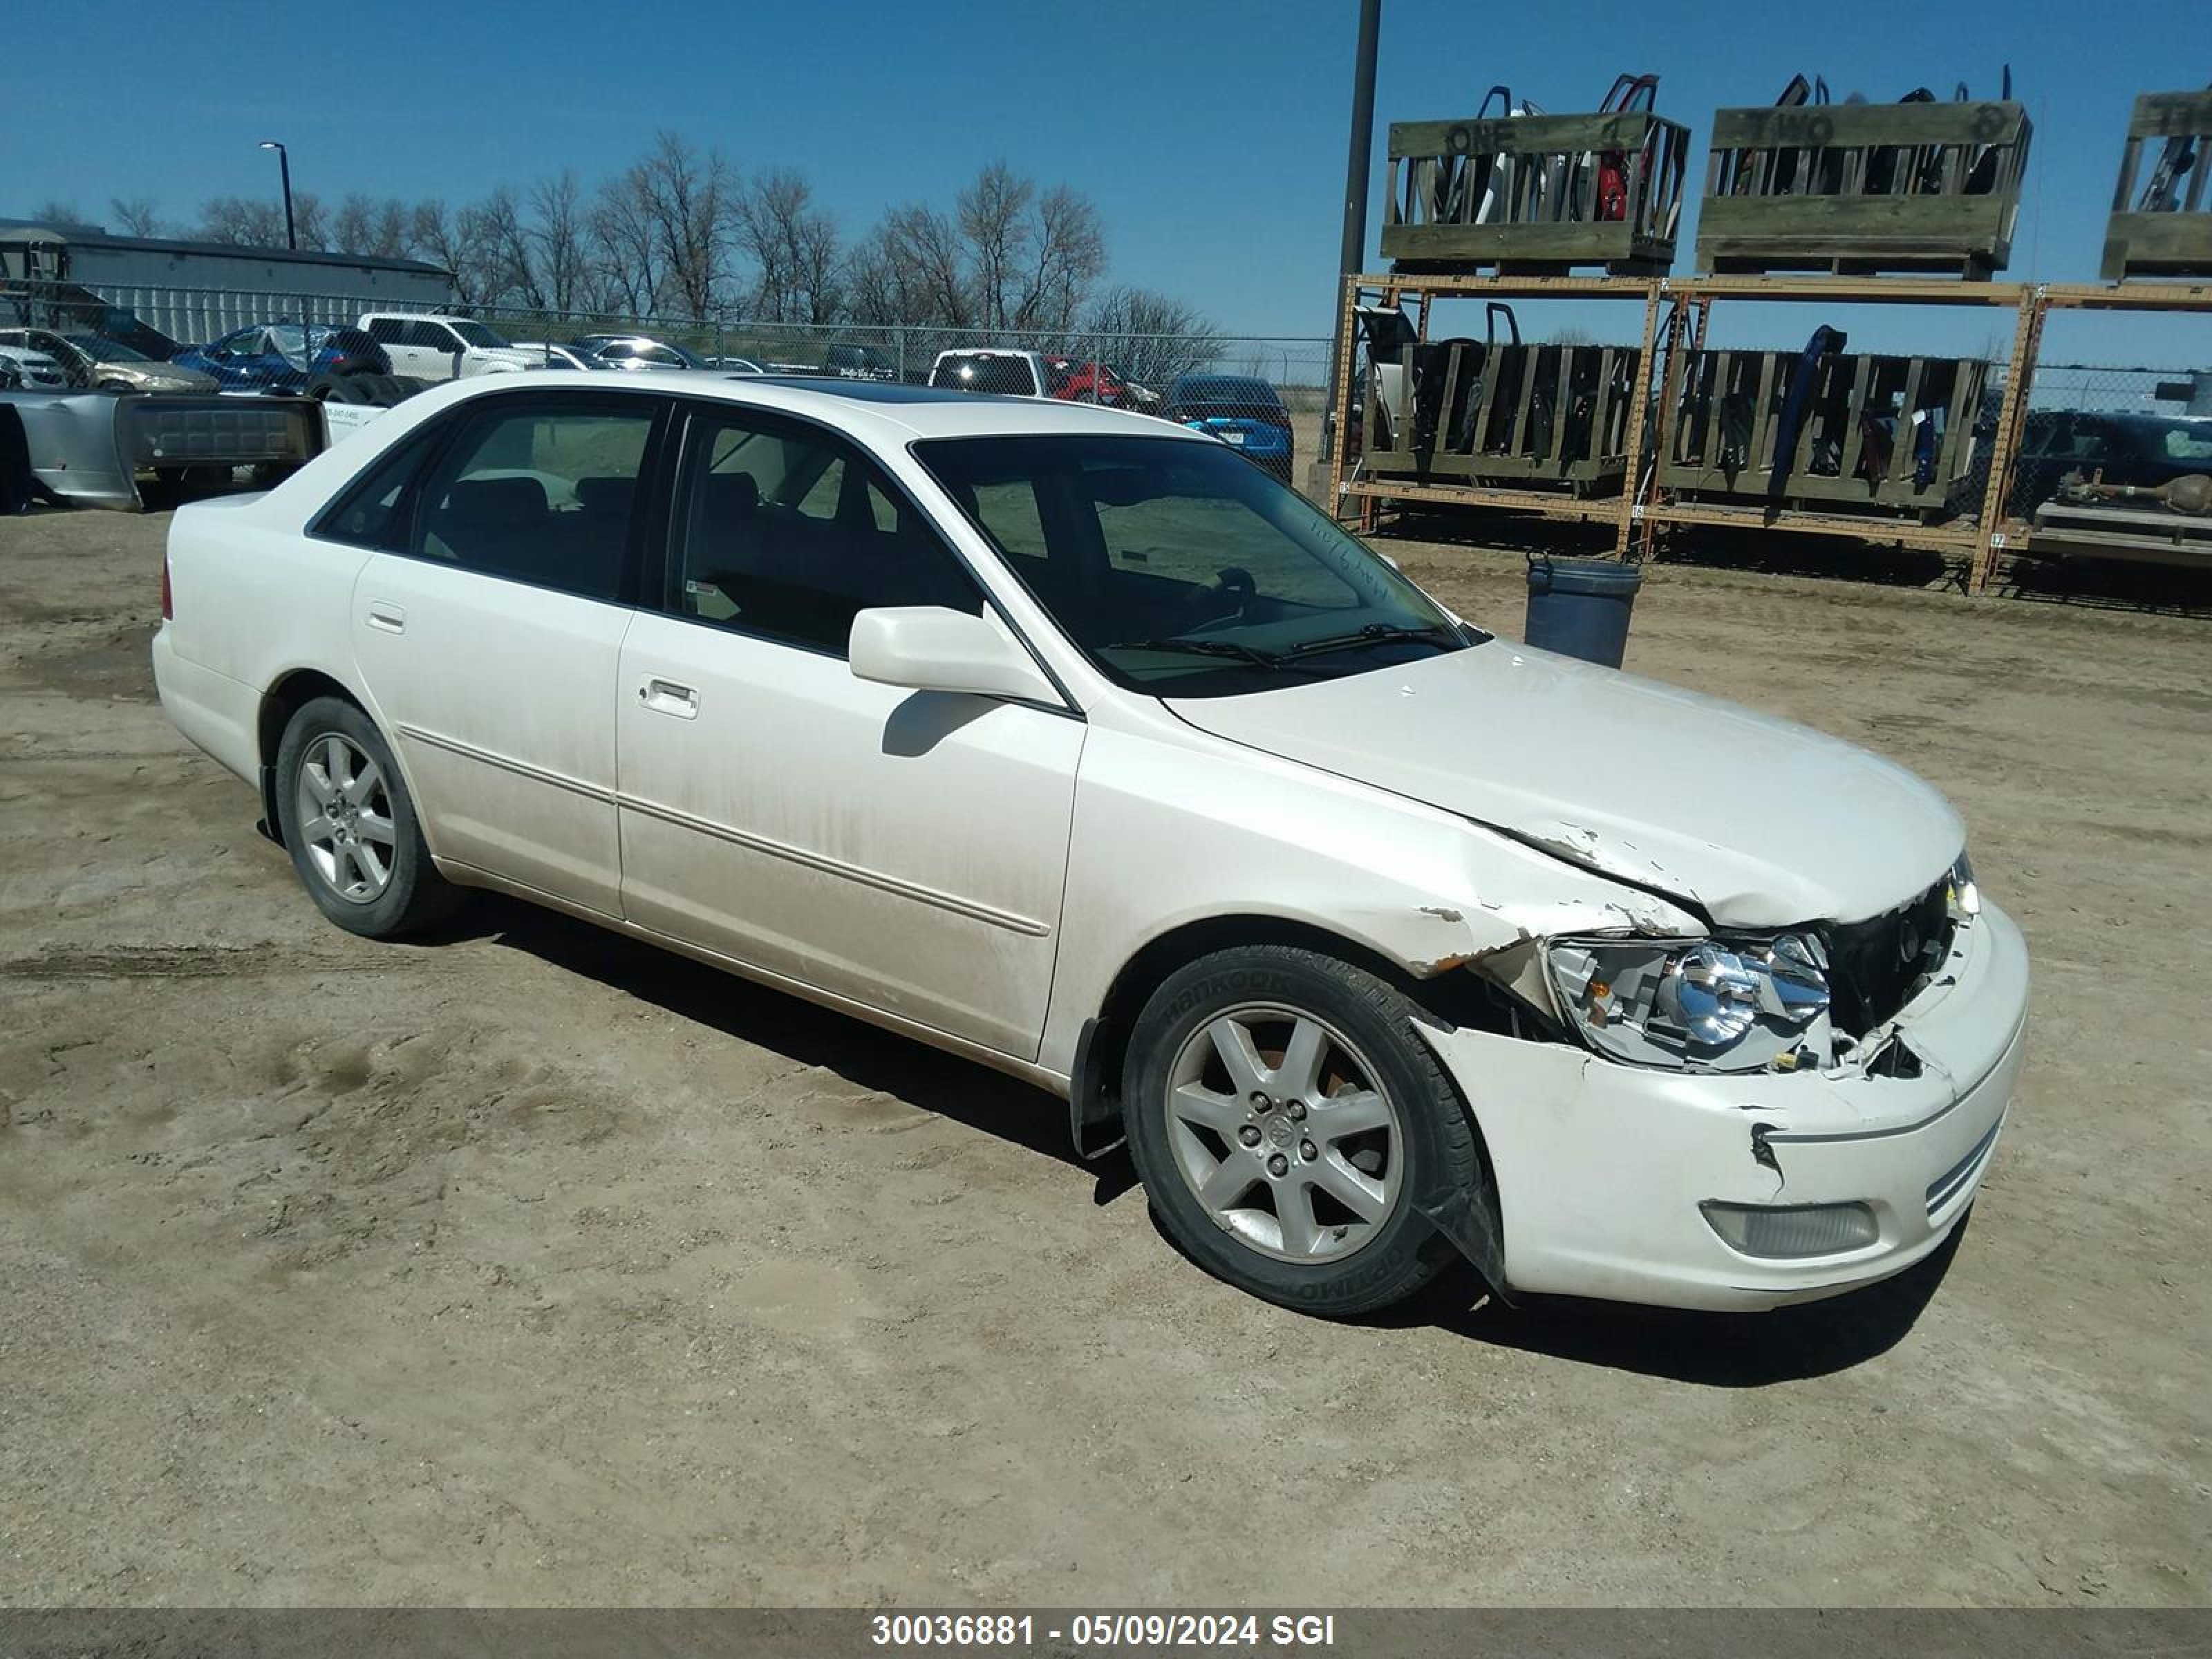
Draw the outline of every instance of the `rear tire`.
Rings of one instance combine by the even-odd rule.
[[[1461,1258],[1416,1207],[1425,1197],[1469,1188],[1490,1194],[1473,1126],[1434,1054],[1413,1030],[1414,1005],[1377,976],[1312,951],[1261,945],[1214,952],[1172,974],[1150,998],[1133,1024],[1122,1093],[1128,1146],[1155,1214],[1176,1243],[1203,1268],[1254,1295],[1295,1310],[1336,1318],[1372,1313],[1413,1296]]]
[[[464,895],[436,872],[392,751],[365,712],[343,698],[321,697],[305,704],[287,725],[276,757],[276,801],[282,836],[303,886],[328,918],[347,930],[372,939],[396,938],[421,930],[453,913]]]

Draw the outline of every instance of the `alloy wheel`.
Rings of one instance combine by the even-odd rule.
[[[1187,1038],[1168,1073],[1167,1134],[1178,1171],[1213,1223],[1249,1247],[1274,1259],[1303,1263],[1335,1261],[1371,1243],[1398,1205],[1407,1140],[1399,1113],[1365,1056],[1340,1032],[1310,1013],[1286,1007],[1255,1005],[1231,1009],[1212,1018]]]
[[[310,866],[331,890],[352,902],[370,903],[380,896],[392,881],[396,856],[396,833],[390,796],[377,762],[351,739],[337,732],[325,732],[309,741],[297,772],[295,792],[295,818]]]

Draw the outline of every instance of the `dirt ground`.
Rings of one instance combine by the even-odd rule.
[[[2011,1128],[1960,1248],[1904,1280],[1843,1303],[1743,1319],[1553,1304],[1362,1327],[1316,1323],[1204,1279],[1158,1236],[1124,1164],[1073,1162],[1058,1103],[983,1071],[568,921],[488,901],[444,943],[380,946],[325,926],[253,824],[252,793],[183,743],[154,703],[146,658],[166,518],[47,513],[0,527],[0,1603],[1553,1603],[2201,1604],[2212,1601],[2212,1047],[2203,1015],[2212,966],[2212,623],[2191,617],[1661,565],[1639,600],[1629,665],[1802,719],[1919,769],[1962,807],[1986,889],[2023,921],[2036,954],[2035,1047]],[[1407,568],[1470,615],[1518,633],[1517,557],[1399,542]],[[1635,733],[1560,733],[1598,749]]]

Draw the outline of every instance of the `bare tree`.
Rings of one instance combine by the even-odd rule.
[[[903,306],[902,316],[872,319],[1038,337],[1062,332],[1075,317],[1106,263],[1103,232],[1094,204],[1065,185],[1043,191],[1002,163],[993,163],[958,195],[951,216],[921,203],[893,207],[847,267],[855,307],[872,313]]]
[[[854,247],[843,263],[842,272],[846,319],[874,325],[897,326],[927,320],[931,313],[914,267],[902,257],[885,226],[880,225]]]
[[[589,269],[580,187],[573,169],[565,169],[556,178],[538,183],[529,196],[532,222],[529,234],[546,296],[554,309],[568,313],[586,305]]]
[[[1217,358],[1223,337],[1218,330],[1188,303],[1146,288],[1125,285],[1110,289],[1100,295],[1085,315],[1085,330],[1099,337],[1097,350],[1130,380],[1164,391],[1179,376],[1202,368]]]
[[[153,198],[140,196],[128,198],[110,198],[110,211],[123,234],[134,237],[152,238],[162,234],[156,204]]]
[[[981,325],[975,288],[969,273],[966,253],[960,230],[945,215],[923,204],[911,204],[889,210],[877,232],[881,250],[895,273],[895,284],[912,307],[903,321],[937,324],[951,328],[971,328]]]
[[[331,218],[331,245],[335,251],[377,258],[405,258],[414,251],[409,209],[396,198],[374,199],[361,192],[352,192],[343,198]]]
[[[496,260],[487,252],[477,209],[450,210],[443,198],[430,198],[417,204],[412,212],[410,228],[411,240],[422,257],[453,273],[457,301],[468,306],[485,303],[498,298],[499,271]]]
[[[301,249],[328,251],[331,244],[328,214],[320,198],[313,192],[295,191],[293,198],[293,231]],[[271,246],[281,245],[272,239]]]
[[[1039,197],[1032,219],[1029,260],[1021,285],[1006,306],[1008,325],[1019,329],[1061,325],[1074,317],[1107,263],[1103,228],[1094,204],[1066,186],[1058,186]]]
[[[49,197],[40,204],[31,216],[33,220],[46,224],[82,224],[85,222],[76,204]]]
[[[718,149],[700,153],[682,135],[665,131],[657,136],[653,149],[630,170],[632,189],[649,232],[661,270],[660,298],[693,318],[704,318],[726,298],[733,218],[739,192],[732,168]]]
[[[835,220],[812,204],[811,186],[800,174],[787,169],[757,173],[738,198],[732,216],[737,246],[750,256],[758,270],[750,309],[762,320],[820,324],[836,319],[842,307],[842,263]]]
[[[478,249],[485,267],[483,301],[516,302],[541,312],[548,304],[534,260],[534,243],[525,225],[517,198],[512,187],[502,185],[463,212],[466,239]]]
[[[641,315],[653,311],[661,281],[658,243],[653,233],[649,210],[640,190],[635,168],[604,182],[586,219],[586,242],[599,289],[592,309]]]
[[[220,196],[208,199],[202,206],[197,235],[201,240],[226,245],[246,246],[283,246],[286,230],[282,204],[257,197]]]
[[[957,200],[957,221],[964,243],[968,274],[982,325],[1002,330],[1012,325],[1008,301],[1019,279],[1018,272],[1029,263],[1033,228],[1028,213],[1036,192],[1033,181],[1016,176],[1004,161],[988,164]]]

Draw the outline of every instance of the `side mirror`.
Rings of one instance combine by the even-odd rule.
[[[933,606],[874,608],[855,616],[848,644],[850,671],[860,678],[902,688],[1060,704],[1061,696],[1023,646],[994,618]]]

